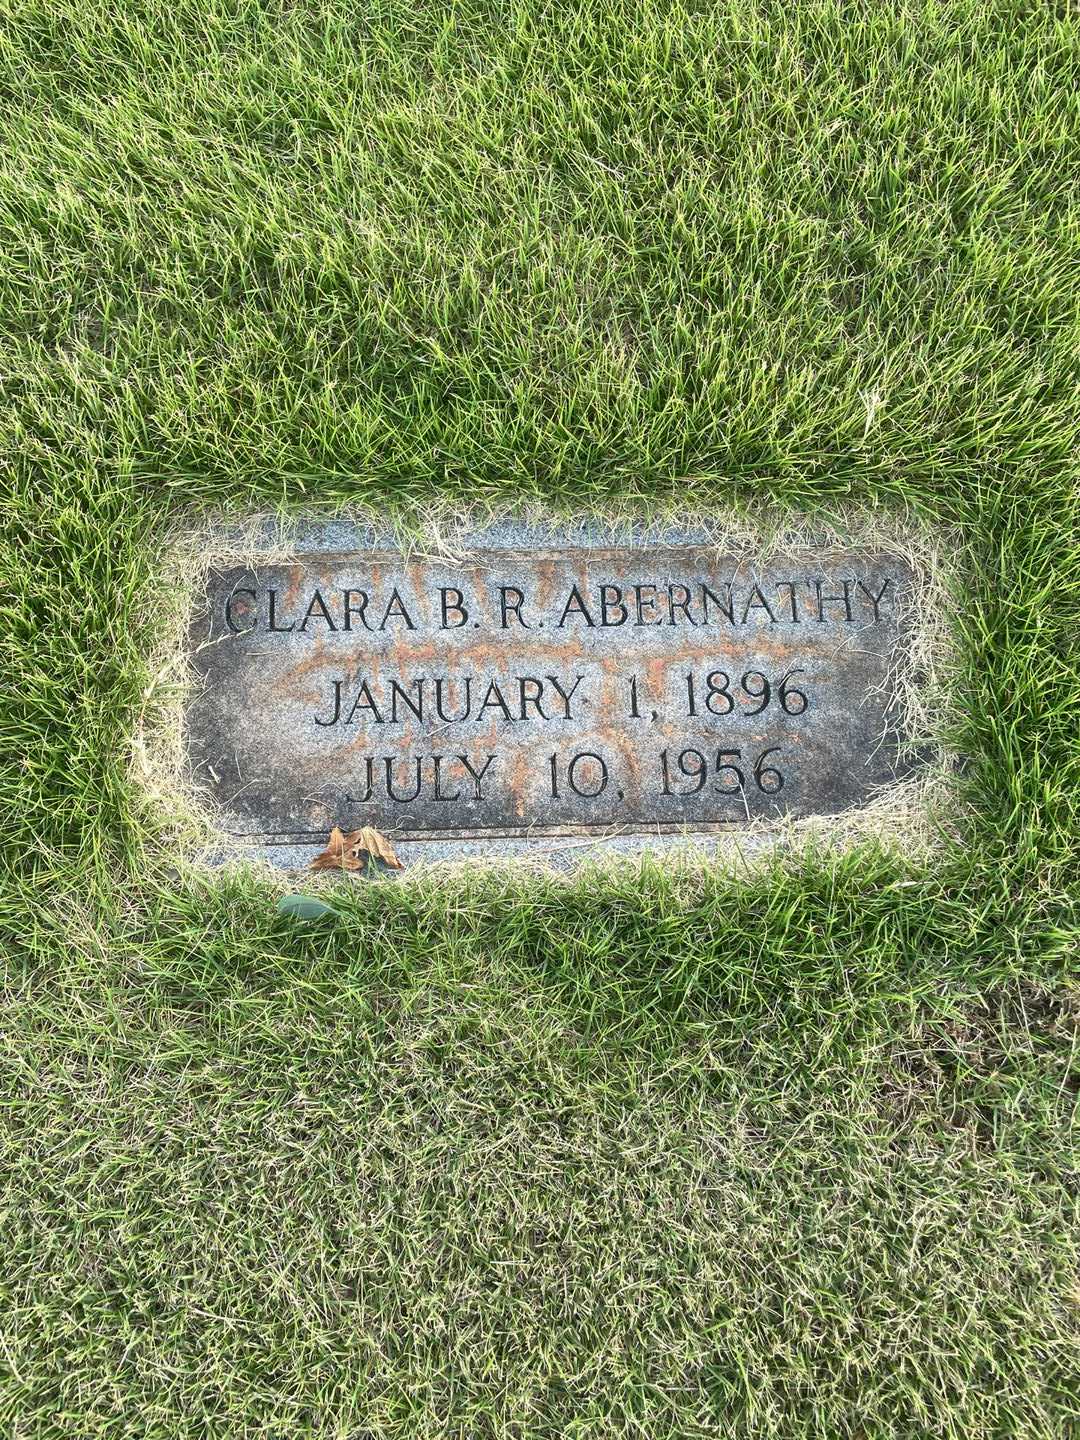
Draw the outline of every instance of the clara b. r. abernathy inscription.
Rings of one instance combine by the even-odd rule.
[[[473,551],[463,563],[377,552],[302,554],[287,562],[212,570],[191,630],[192,662],[200,680],[187,711],[187,752],[193,783],[211,794],[230,832],[270,843],[321,843],[330,826],[376,825],[402,842],[422,839],[712,831],[762,818],[834,813],[858,806],[904,771],[896,689],[913,580],[907,564],[888,553],[808,550],[767,563],[688,547]]]

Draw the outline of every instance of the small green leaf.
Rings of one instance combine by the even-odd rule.
[[[298,894],[287,894],[278,901],[277,910],[281,914],[309,921],[336,917],[338,913],[333,907],[314,897]]]

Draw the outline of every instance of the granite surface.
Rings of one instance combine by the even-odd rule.
[[[723,555],[692,533],[620,537],[505,529],[481,535],[451,557],[404,554],[382,538],[341,524],[299,534],[290,560],[213,569],[190,626],[191,661],[197,678],[185,720],[191,782],[213,801],[228,833],[286,867],[304,862],[331,828],[374,824],[393,837],[405,860],[538,854],[562,865],[608,850],[701,843],[757,820],[848,812],[909,771],[896,686],[904,675],[913,576],[905,561],[881,551],[810,549],[762,562],[751,555]]]

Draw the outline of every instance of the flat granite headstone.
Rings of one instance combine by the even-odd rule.
[[[213,569],[190,631],[192,663],[200,681],[187,709],[186,744],[192,782],[212,798],[230,834],[295,857],[324,841],[330,826],[376,825],[402,846],[424,841],[460,842],[463,853],[555,836],[707,835],[768,817],[834,814],[864,805],[877,789],[907,774],[913,762],[903,759],[896,677],[902,671],[912,571],[894,555],[866,550],[806,550],[766,563],[689,545],[490,548],[467,551],[461,562],[404,556],[393,549],[301,552],[288,562]]]

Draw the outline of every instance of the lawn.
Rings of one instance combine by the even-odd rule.
[[[14,0],[0,8],[0,524],[2,528],[0,1167],[0,1426],[16,1440],[38,1437],[791,1437],[1063,1437],[1080,1434],[1080,1201],[1078,1195],[1080,852],[1080,31],[1062,3],[525,4],[188,0]],[[255,873],[205,873],[185,863],[133,777],[132,746],[155,695],[156,610],[149,604],[164,537],[186,516],[361,504],[412,527],[453,506],[527,502],[564,512],[779,507],[813,517],[848,505],[955,537],[951,751],[962,758],[949,827],[930,859],[863,846],[765,866],[744,878],[653,866],[565,881],[492,872],[342,887],[337,924],[309,926],[276,914],[281,885]]]

